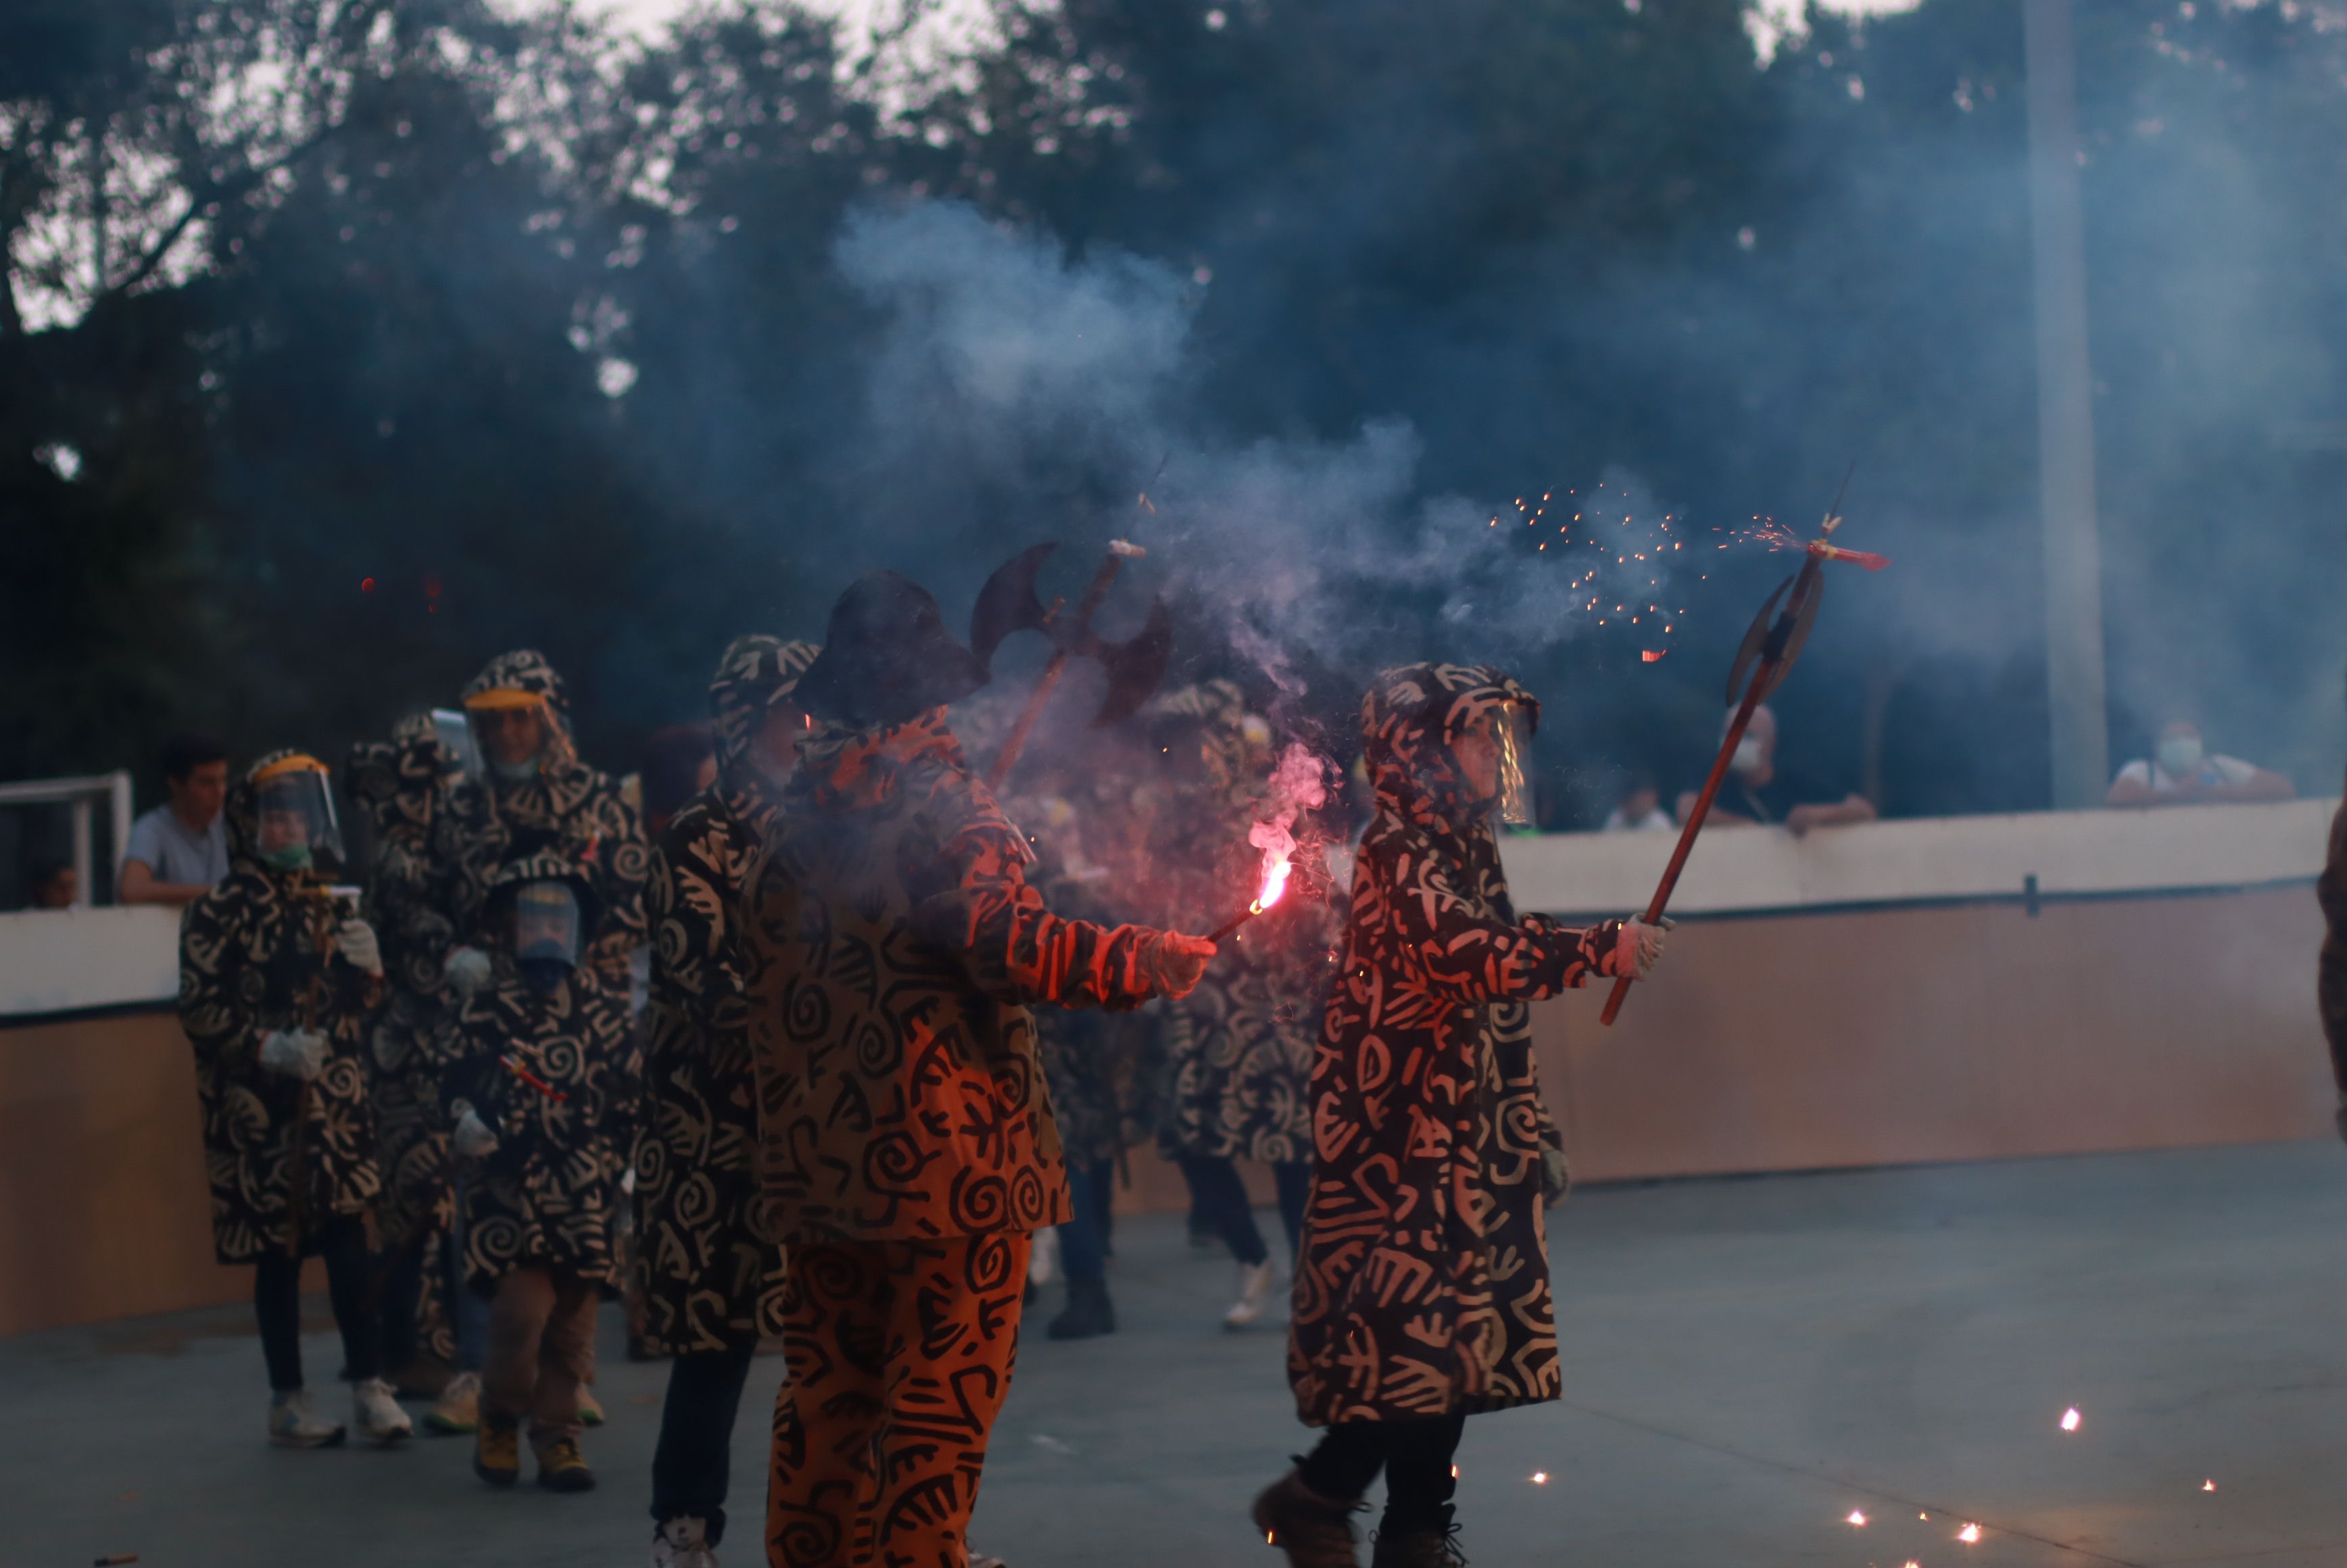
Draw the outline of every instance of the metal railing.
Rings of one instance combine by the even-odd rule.
[[[72,778],[0,783],[0,807],[64,804],[69,809],[72,861],[77,878],[77,906],[87,906],[97,884],[94,876],[93,806],[103,800],[108,809],[112,852],[118,863],[127,849],[132,824],[132,775],[125,769],[103,774]],[[118,888],[113,901],[119,902]]]

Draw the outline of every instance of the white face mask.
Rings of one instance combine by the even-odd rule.
[[[2157,744],[2157,754],[2160,768],[2172,778],[2184,779],[2197,774],[2204,760],[2203,742],[2197,736],[2173,736],[2161,739]]]
[[[1739,775],[1747,777],[1760,770],[1766,760],[1765,749],[1759,739],[1748,733],[1740,739],[1731,760],[1730,768]]]

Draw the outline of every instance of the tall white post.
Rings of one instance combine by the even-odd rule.
[[[2084,808],[2100,803],[2109,777],[2092,381],[2087,333],[2075,96],[2075,66],[2069,0],[2023,0],[2027,79],[2040,446],[2040,493],[2043,532],[2053,797],[2056,809]]]

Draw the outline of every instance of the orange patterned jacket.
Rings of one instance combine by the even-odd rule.
[[[1152,929],[1066,920],[1051,914],[1024,878],[1031,851],[969,768],[940,708],[898,726],[861,732],[825,726],[802,744],[800,767],[745,882],[742,915],[750,949],[751,1038],[757,1077],[761,1183],[773,1230],[782,1241],[901,1239],[1030,1231],[1070,1218],[1061,1146],[1039,1063],[1030,1003],[1130,1009],[1152,996]]]

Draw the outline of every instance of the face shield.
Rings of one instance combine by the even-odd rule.
[[[556,990],[578,964],[581,944],[580,914],[576,893],[566,881],[540,880],[521,885],[514,904],[514,938],[517,964],[528,985],[543,995]]]
[[[1532,723],[1524,709],[1512,702],[1506,705],[1493,722],[1497,753],[1497,812],[1502,825],[1516,828],[1532,828],[1536,819],[1530,778],[1530,762]]]
[[[305,871],[341,864],[343,853],[326,767],[314,758],[297,754],[272,764],[254,780],[257,813],[256,848],[261,860],[280,871]]]
[[[483,761],[467,713],[461,710],[434,709],[430,714],[437,740],[453,762],[454,775],[478,779],[483,772]]]
[[[546,766],[560,757],[566,742],[559,716],[542,695],[512,688],[497,688],[466,698],[465,711],[475,750],[490,774],[508,782],[520,782],[538,776]]]

